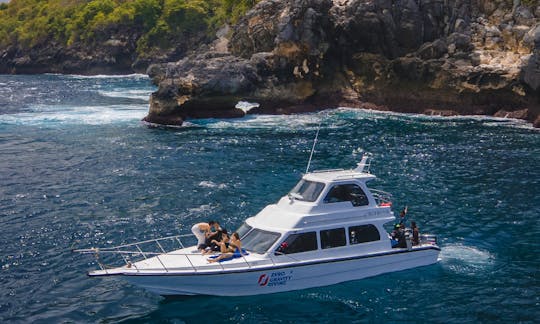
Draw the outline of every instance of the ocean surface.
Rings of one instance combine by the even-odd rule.
[[[145,75],[84,77],[58,75],[0,76],[0,323],[120,322],[135,323],[163,322],[168,323],[350,322],[383,323],[538,323],[540,314],[540,132],[522,121],[476,117],[443,118],[378,112],[343,108],[316,113],[285,116],[253,116],[237,119],[195,120],[180,128],[150,128],[139,122],[148,110],[148,96],[155,89]],[[311,169],[352,168],[365,151],[373,154],[372,172],[379,177],[370,186],[393,193],[395,213],[408,206],[409,218],[417,221],[421,232],[437,234],[442,250],[438,264],[327,287],[256,297],[190,297],[164,298],[147,292],[116,278],[88,278],[85,273],[98,267],[91,256],[72,253],[72,249],[112,245],[187,233],[193,223],[215,218],[231,231],[268,204],[275,202],[292,188],[304,171],[319,122],[321,127]]]

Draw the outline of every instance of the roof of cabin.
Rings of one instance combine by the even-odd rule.
[[[255,216],[250,218],[248,222],[253,226],[265,229],[284,231],[303,228],[322,227],[334,224],[343,224],[351,222],[360,223],[366,222],[375,223],[385,223],[395,219],[390,207],[377,206],[372,201],[369,206],[355,207],[351,204],[346,202],[330,204],[325,204],[320,202],[320,197],[314,202],[293,199],[289,196],[284,196],[275,204],[268,205]],[[366,172],[362,172],[364,168],[348,169],[349,170],[340,169],[324,170],[311,172],[304,175],[303,179],[327,184],[346,182],[349,180],[354,180],[365,182],[376,178],[376,176]]]
[[[304,175],[304,179],[308,180],[328,183],[338,181],[350,179],[361,179],[365,181],[371,180],[376,178],[376,176],[369,173],[361,172],[354,170],[333,169],[335,170],[327,170],[315,171]]]
[[[273,204],[266,207],[255,216],[248,219],[248,224],[255,227],[274,231],[284,231],[304,228],[323,227],[327,227],[330,225],[340,225],[350,223],[354,223],[358,224],[369,223],[373,224],[380,223],[384,223],[395,220],[390,207],[365,207],[360,210],[349,208],[342,210],[337,209],[333,210],[329,210],[325,213],[320,213],[312,214],[299,212],[299,213],[281,208],[277,205]],[[302,204],[304,203],[295,201],[294,204]]]

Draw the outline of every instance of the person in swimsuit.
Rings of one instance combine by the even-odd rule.
[[[219,234],[216,239],[212,239],[206,243],[207,247],[206,248],[203,252],[203,254],[211,254],[215,252],[220,252],[222,249],[222,244],[224,243],[227,248],[229,245],[229,240],[228,231],[225,229],[221,229],[220,233]]]
[[[231,235],[230,243],[227,245],[223,242],[219,242],[221,253],[218,257],[214,258],[207,259],[207,261],[211,263],[221,261],[219,260],[230,258],[236,254],[242,256],[242,244],[239,237],[239,234],[236,232]]]

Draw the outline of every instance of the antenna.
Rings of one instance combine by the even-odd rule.
[[[319,122],[316,134],[311,151],[307,166],[305,174],[306,172],[306,175],[309,171],[309,169],[313,154],[314,154],[314,150],[317,142],[321,124],[322,122],[322,118]]]

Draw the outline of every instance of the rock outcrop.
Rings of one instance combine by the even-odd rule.
[[[5,48],[0,48],[0,73],[7,74],[27,74],[50,73],[79,74],[113,74],[144,73],[151,63],[164,62],[180,59],[189,49],[190,44],[210,42],[204,30],[189,37],[180,37],[175,43],[174,48],[157,50],[153,48],[151,53],[137,53],[137,41],[140,36],[136,30],[125,29],[110,35],[110,38],[97,40],[91,43],[76,42],[69,46],[50,38],[30,47],[24,47],[20,44],[15,43]]]
[[[53,42],[44,43],[34,47],[30,50],[26,50],[22,49],[17,46],[11,46],[0,52],[0,73],[34,74],[39,73],[79,73],[84,74],[133,73],[132,64],[132,52],[133,48],[126,46],[126,43],[118,40],[112,40],[99,47],[93,48],[73,47],[67,48],[63,45]]]
[[[187,118],[241,116],[244,112],[234,107],[239,100],[255,101],[261,105],[249,113],[290,113],[340,106],[366,106],[399,111],[433,114],[483,114],[524,118],[540,126],[540,6],[534,7],[518,1],[458,0],[454,1],[432,0],[263,0],[244,16],[226,39],[223,35],[215,44],[178,62],[150,66],[148,72],[160,89],[152,95],[147,122],[178,124]],[[228,50],[222,45],[228,41]]]

